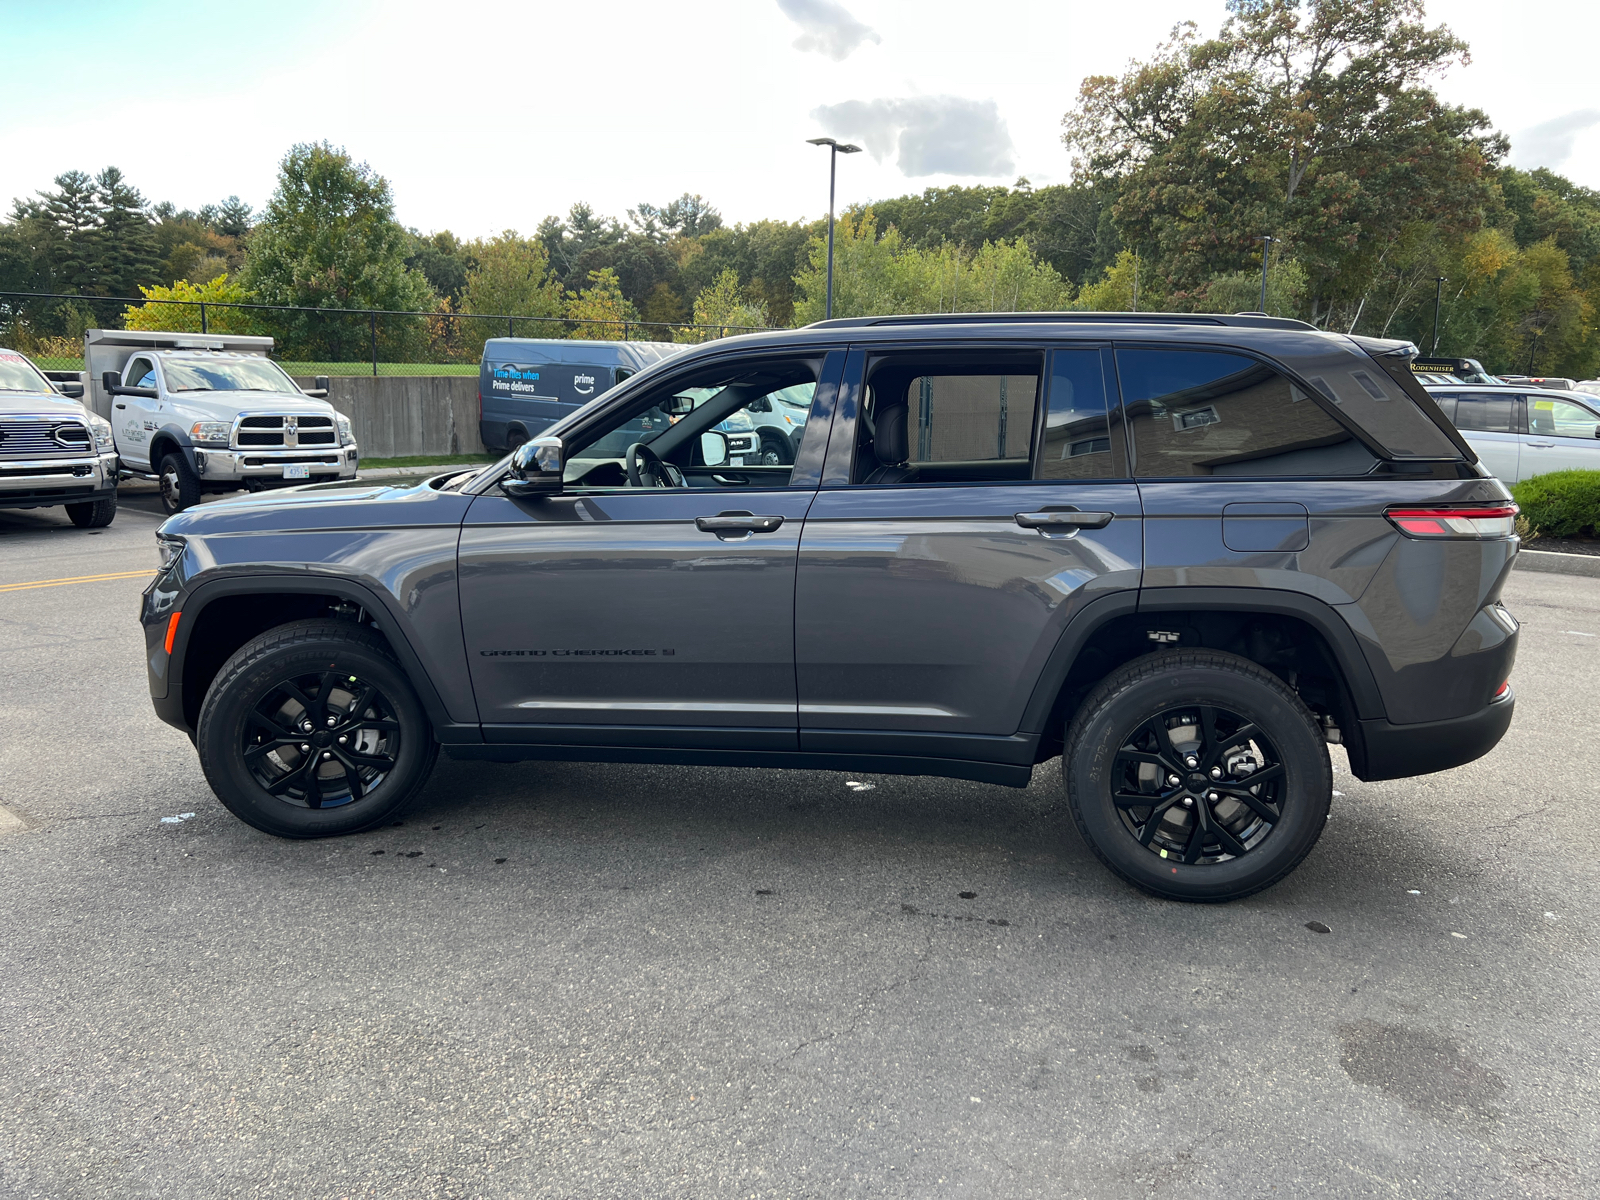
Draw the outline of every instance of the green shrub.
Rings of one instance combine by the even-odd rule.
[[[1600,536],[1600,470],[1574,470],[1549,472],[1521,482],[1512,489],[1513,497],[1532,526],[1546,537]]]

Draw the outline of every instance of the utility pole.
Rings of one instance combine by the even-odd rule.
[[[825,319],[831,319],[833,302],[834,258],[834,215],[837,154],[851,154],[860,152],[861,147],[846,143],[842,144],[829,137],[808,139],[809,144],[829,146],[830,150],[830,175],[826,288]]]
[[[1264,243],[1263,252],[1262,270],[1259,311],[1265,315],[1267,310],[1267,299],[1268,269],[1271,243],[1275,240],[1269,235],[1263,235],[1262,239]]]
[[[1446,281],[1446,277],[1436,277],[1436,294],[1432,344],[1430,353],[1436,356],[1440,337],[1440,318],[1442,294],[1442,284]]]

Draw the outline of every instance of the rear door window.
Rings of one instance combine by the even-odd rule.
[[[1500,433],[1516,433],[1521,431],[1517,428],[1515,396],[1506,395],[1465,394],[1458,397],[1453,420],[1459,430],[1466,431]]]
[[[1136,476],[1147,478],[1205,476],[1362,475],[1371,470],[1378,461],[1365,446],[1321,408],[1308,393],[1272,367],[1246,356],[1223,352],[1168,349],[1118,349],[1116,357],[1126,418],[1133,435]]]
[[[1584,406],[1570,401],[1535,397],[1529,397],[1527,416],[1530,434],[1576,438],[1595,441],[1600,423],[1600,417]]]
[[[1103,351],[1097,348],[1057,350],[1051,356],[1044,430],[1036,477],[1042,479],[1087,479],[1120,478],[1128,476],[1126,445],[1120,425],[1112,426]]]

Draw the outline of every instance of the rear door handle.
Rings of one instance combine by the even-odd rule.
[[[1064,527],[1098,529],[1105,527],[1113,520],[1114,514],[1108,512],[1053,511],[1015,513],[1016,523],[1024,528],[1034,529],[1054,527]]]
[[[720,535],[734,533],[769,533],[778,530],[784,522],[784,517],[779,515],[757,515],[747,512],[724,512],[713,516],[696,518],[695,524],[699,530]]]
[[[1555,448],[1554,443],[1530,442],[1524,444],[1531,448],[1548,449]]]

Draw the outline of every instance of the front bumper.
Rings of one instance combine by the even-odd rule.
[[[119,457],[113,452],[59,458],[11,460],[0,459],[0,508],[34,508],[95,501],[114,495],[119,471]]]
[[[1495,748],[1509,728],[1515,709],[1515,694],[1510,688],[1477,712],[1447,720],[1409,724],[1395,724],[1383,719],[1358,721],[1355,738],[1346,738],[1353,773],[1365,782],[1410,777],[1446,770],[1476,760]]]
[[[193,452],[195,470],[203,484],[253,481],[286,481],[285,466],[305,466],[310,473],[304,478],[286,480],[290,483],[333,478],[349,479],[355,476],[359,463],[359,447],[354,443],[338,448],[265,450],[194,447]]]

